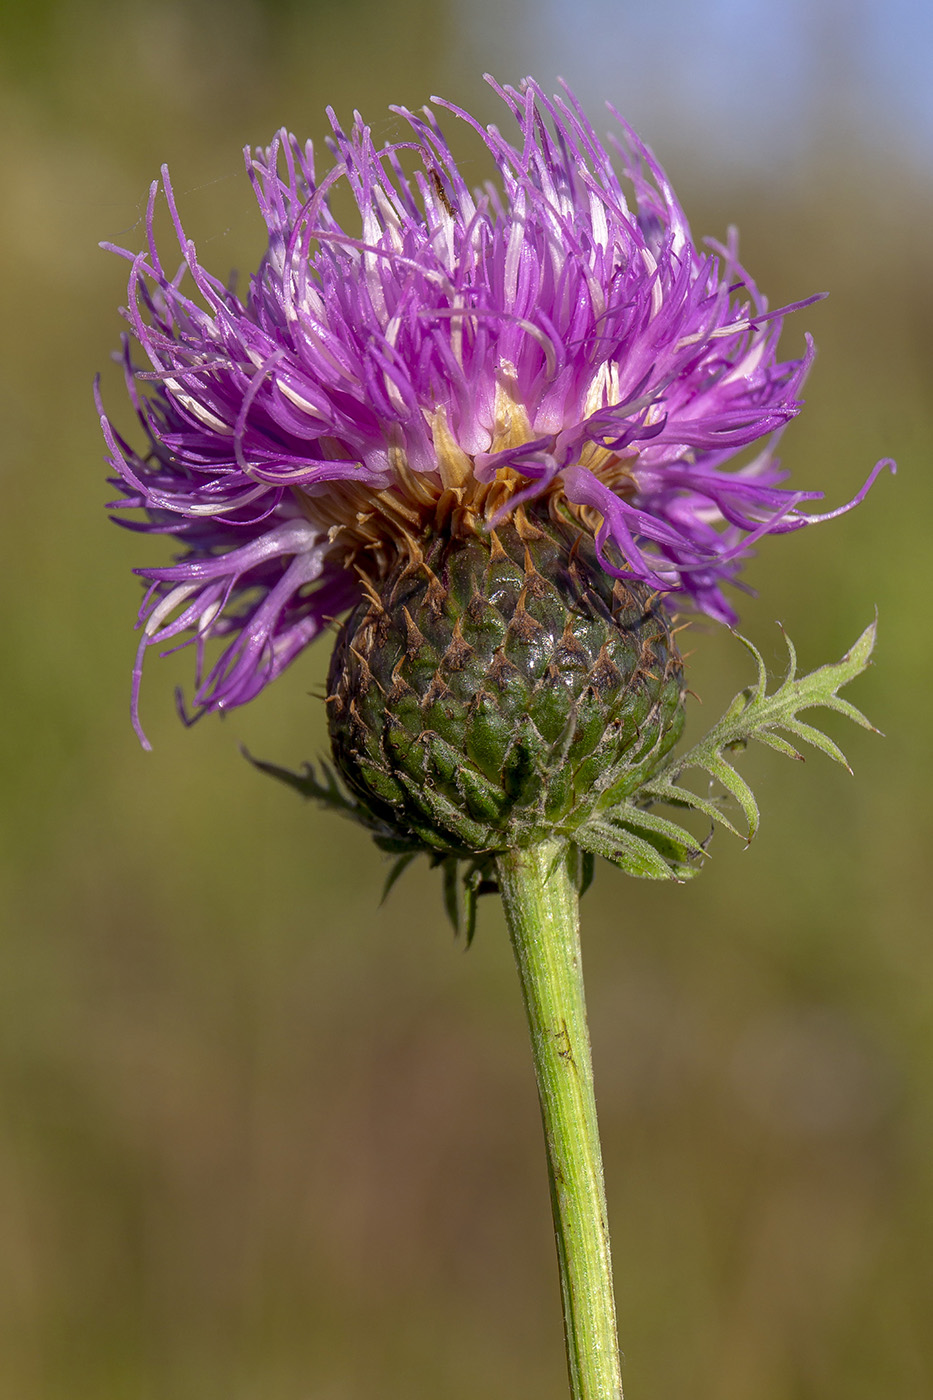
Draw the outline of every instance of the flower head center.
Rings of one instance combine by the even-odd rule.
[[[294,486],[293,493],[303,515],[329,538],[331,556],[342,565],[376,578],[386,576],[401,555],[420,559],[425,539],[435,536],[466,538],[483,534],[514,509],[519,516],[528,497],[544,501],[552,512],[571,518],[592,531],[602,519],[594,509],[567,501],[559,470],[537,480],[507,463],[490,470],[478,469],[476,457],[463,449],[451,430],[445,406],[425,414],[433,444],[435,469],[414,471],[402,446],[389,448],[393,482],[381,490],[353,480],[332,481],[321,492]],[[517,451],[536,439],[525,409],[501,382],[496,392],[495,421],[486,459]],[[637,453],[632,447],[619,454],[596,443],[586,442],[573,463],[587,469],[617,495],[635,495],[633,470]]]

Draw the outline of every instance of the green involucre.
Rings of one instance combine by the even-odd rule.
[[[598,563],[592,541],[577,528],[540,512],[530,518],[514,516],[495,531],[462,539],[437,536],[420,559],[402,559],[379,589],[356,608],[341,629],[329,672],[328,719],[335,762],[347,786],[375,820],[409,843],[445,856],[468,857],[528,847],[556,835],[571,838],[597,815],[633,795],[652,774],[681,733],[685,690],[670,616],[646,585],[612,580]]]

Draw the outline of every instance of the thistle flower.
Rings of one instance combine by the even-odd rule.
[[[345,614],[331,661],[327,700],[332,751],[344,785],[259,764],[305,793],[349,813],[405,862],[419,850],[444,867],[448,912],[470,938],[478,892],[500,889],[526,1006],[545,1131],[573,1400],[622,1400],[621,1374],[576,907],[596,854],[641,877],[685,879],[702,855],[692,834],[652,809],[660,803],[736,828],[719,797],[684,786],[682,771],[698,768],[742,808],[752,836],[759,809],[728,756],[755,738],[788,755],[799,738],[844,762],[838,746],[798,713],[817,704],[869,724],[837,691],[869,664],[871,627],[841,661],[798,678],[793,648],[785,681],[768,695],[764,665],[703,741],[676,758],[686,699],[673,610],[685,603],[729,624],[735,617],[724,590],[757,540],[830,517],[801,509],[820,493],[784,487],[773,440],[796,413],[813,346],[796,361],[776,358],[784,309],[772,313],[738,262],[735,238],[700,252],[660,166],[621,118],[608,155],[571,94],[550,101],[530,79],[520,90],[493,85],[519,127],[517,145],[444,102],[487,146],[499,181],[471,193],[431,113],[395,109],[411,137],[378,149],[359,117],[348,136],[331,113],[333,166],[319,178],[312,149],[283,132],[268,150],[245,153],[270,243],[244,301],[205,270],[184,233],[166,171],[162,183],[184,259],[178,273],[165,272],[153,236],[156,184],[149,199],[148,249],[131,260],[125,378],[149,448],[136,452],[100,412],[123,507],[145,513],[131,528],[174,536],[184,549],[176,564],[137,570],[147,582],[133,692],[135,727],[142,660],[148,646],[193,642],[198,655],[194,716],[248,702],[334,619]],[[329,201],[342,181],[357,204],[361,227],[345,231]],[[149,366],[133,361],[134,338]]]
[[[146,251],[118,251],[131,262],[123,360],[127,384],[148,446],[140,453],[100,414],[123,507],[145,512],[132,529],[175,536],[183,551],[175,564],[136,570],[147,583],[133,691],[133,717],[141,741],[137,692],[146,648],[191,641],[198,653],[193,715],[243,704],[279,675],[332,619],[355,606],[402,561],[420,558],[426,539],[479,539],[511,519],[544,512],[591,538],[597,566],[609,576],[732,624],[736,616],[724,592],[756,540],[839,514],[861,500],[883,463],[848,505],[818,516],[800,508],[821,493],[783,488],[773,438],[800,409],[800,390],[814,351],[780,362],[777,349],[783,315],[818,298],[772,312],[738,261],[735,237],[701,252],[660,165],[617,113],[609,156],[571,93],[551,100],[530,79],[519,90],[491,83],[519,127],[517,144],[436,98],[483,139],[499,181],[470,191],[430,110],[393,109],[409,128],[409,137],[378,149],[359,116],[348,135],[330,111],[332,168],[319,176],[312,148],[282,131],[267,150],[246,151],[246,165],[268,232],[268,249],[244,299],[205,270],[184,231],[166,170],[162,184],[183,256],[180,271],[165,270],[152,233],[158,185],[151,186]],[[343,183],[357,204],[361,227],[347,232],[329,201]],[[223,645],[217,660],[205,661],[206,643]],[[751,460],[732,461],[752,444],[762,444]],[[133,340],[148,363],[136,364]]]

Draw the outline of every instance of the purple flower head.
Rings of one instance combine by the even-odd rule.
[[[152,233],[157,183],[150,196],[148,249],[138,255],[116,248],[131,264],[123,365],[147,447],[139,453],[100,415],[123,507],[145,511],[131,528],[175,536],[184,549],[173,566],[137,570],[149,585],[140,613],[142,636],[134,676],[134,724],[143,654],[150,645],[196,643],[196,714],[249,701],[406,549],[433,530],[486,530],[525,501],[544,496],[594,534],[601,564],[612,575],[636,578],[730,624],[735,615],[723,592],[755,540],[831,517],[800,510],[822,493],[786,490],[771,450],[775,435],[797,412],[813,345],[799,360],[777,360],[782,315],[817,298],[772,313],[737,260],[735,239],[700,252],[661,167],[620,117],[607,152],[571,94],[551,100],[530,79],[518,90],[492,84],[519,127],[516,145],[449,103],[440,103],[478,133],[496,164],[499,183],[469,190],[431,113],[394,109],[410,128],[408,139],[377,149],[359,116],[347,135],[332,114],[331,169],[319,176],[311,147],[282,132],[268,150],[246,151],[247,167],[268,232],[268,250],[243,300],[204,269],[182,227],[166,170],[162,184],[184,258],[178,273],[164,270]],[[330,195],[344,181],[359,209],[360,227],[347,232],[331,210]],[[220,638],[220,659],[206,665],[205,646]],[[736,466],[730,459],[760,441],[758,454]],[[144,369],[133,360],[132,341],[145,353]],[[861,500],[882,464],[843,511]]]

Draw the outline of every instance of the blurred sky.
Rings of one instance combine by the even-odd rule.
[[[560,73],[591,106],[605,98],[618,103],[635,126],[649,121],[655,135],[701,147],[705,162],[745,167],[799,160],[815,132],[872,146],[897,143],[906,159],[933,165],[933,5],[919,0],[713,0],[657,0],[652,5],[623,0],[513,0],[504,7],[490,0],[460,6],[460,19],[478,53],[488,54],[493,34],[501,44],[503,24],[531,73],[545,82]]]

